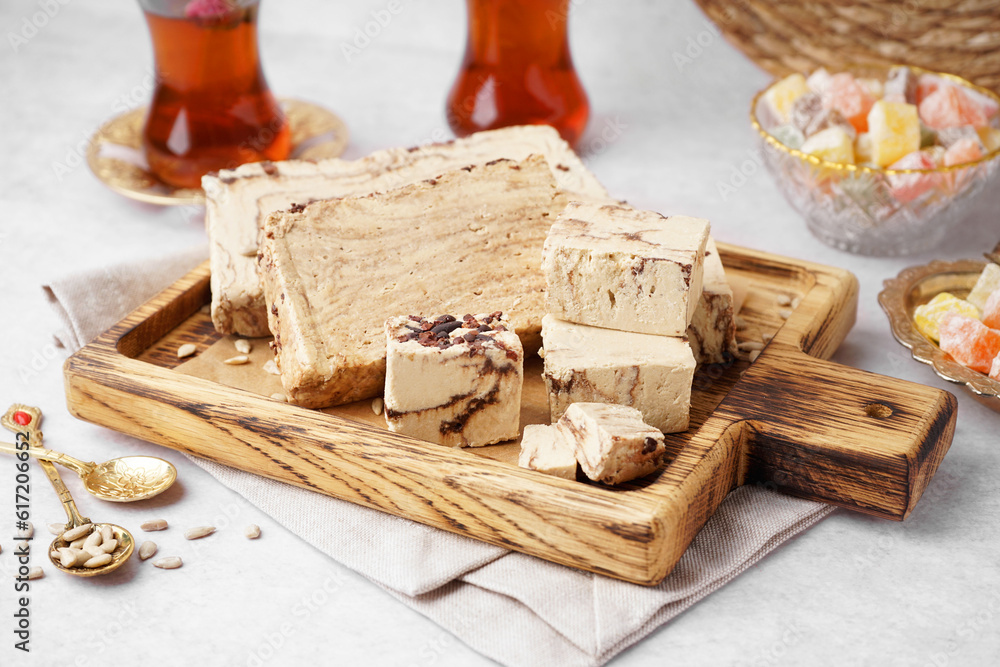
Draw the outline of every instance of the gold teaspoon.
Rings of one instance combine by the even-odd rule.
[[[112,560],[105,565],[93,568],[64,567],[59,559],[53,557],[59,548],[69,546],[60,535],[52,543],[49,549],[49,559],[57,569],[73,576],[92,577],[110,573],[125,563],[134,551],[134,539],[130,533],[122,527],[112,524],[96,524],[93,528],[99,530],[102,525],[109,525],[118,544],[111,554]],[[0,421],[8,429],[17,433],[19,443],[23,442],[28,449],[41,449],[41,440],[42,434],[40,430],[41,412],[38,408],[15,404],[7,412]],[[67,530],[92,523],[89,519],[81,516],[68,490],[63,483],[54,465],[46,459],[39,459],[39,464],[47,475],[62,502],[68,518]],[[20,447],[16,451],[26,451]]]

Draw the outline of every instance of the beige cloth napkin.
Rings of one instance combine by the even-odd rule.
[[[672,574],[657,587],[644,587],[568,568],[197,458],[191,460],[318,549],[379,584],[403,602],[436,621],[478,651],[504,664],[529,666],[600,665],[739,574],[785,540],[820,520],[835,509],[827,505],[788,497],[760,487],[743,487],[730,494],[693,542]],[[74,351],[206,258],[204,249],[199,248],[155,262],[143,262],[67,277],[43,286],[50,302],[64,320],[67,329],[57,335],[68,349]]]

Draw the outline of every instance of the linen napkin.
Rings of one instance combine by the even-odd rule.
[[[825,504],[788,497],[762,487],[742,487],[731,493],[697,536],[671,575],[656,587],[644,587],[558,565],[191,456],[191,460],[312,545],[386,589],[401,601],[431,618],[479,652],[503,664],[531,666],[600,666],[748,568],[779,544],[828,515],[834,508]],[[145,261],[63,278],[42,286],[49,300],[66,325],[57,338],[73,352],[205,259],[206,249],[197,248],[153,262]]]

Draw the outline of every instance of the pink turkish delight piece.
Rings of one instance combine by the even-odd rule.
[[[978,128],[986,126],[989,121],[989,114],[985,105],[969,96],[966,92],[957,86],[945,83],[919,103],[919,114],[922,121],[931,128],[938,129],[968,125]]]
[[[888,177],[891,191],[894,197],[901,202],[906,203],[913,201],[936,186],[940,175],[933,173],[894,174]],[[889,166],[890,170],[918,169],[923,170],[932,170],[936,168],[936,164],[930,155],[924,151],[915,151],[904,156]]]
[[[956,141],[945,151],[944,158],[944,165],[949,166],[967,163],[977,160],[983,156],[982,145],[978,138],[963,137]]]
[[[869,112],[874,104],[875,100],[864,87],[860,85],[850,73],[839,73],[832,76],[827,89],[823,95],[824,106],[835,108],[853,125],[857,132],[862,133],[867,131],[867,117]]]

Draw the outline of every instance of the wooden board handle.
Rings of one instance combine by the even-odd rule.
[[[744,421],[745,430],[743,458],[738,483],[772,483],[783,492],[901,521],[910,513],[949,447],[955,428],[957,405],[954,395],[942,390],[850,368],[808,356],[796,347],[775,340],[748,370],[718,410],[734,421]]]

